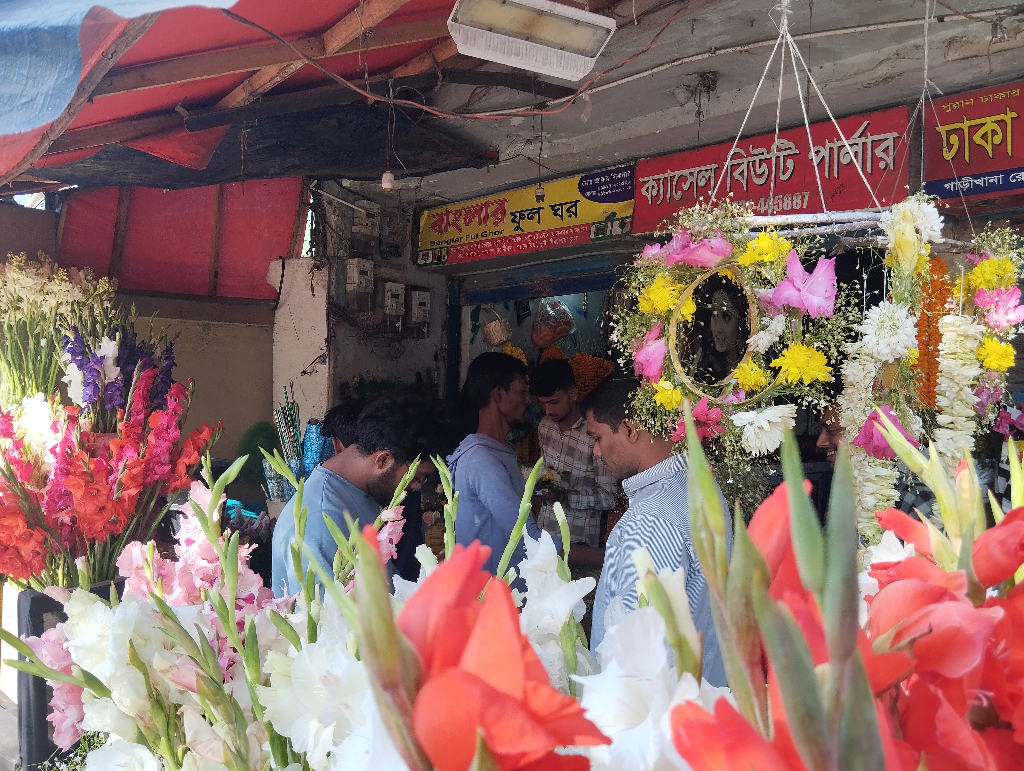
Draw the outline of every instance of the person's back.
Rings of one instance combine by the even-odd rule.
[[[489,352],[480,355],[471,363],[461,397],[464,417],[470,422],[467,428],[471,431],[448,460],[453,476],[453,487],[460,494],[455,524],[456,542],[466,545],[478,540],[493,550],[483,568],[495,572],[516,523],[525,486],[514,448],[504,441],[510,426],[521,419],[528,404],[525,364],[503,353]],[[515,567],[525,556],[525,548],[521,540],[509,565]],[[532,537],[539,538],[540,532],[531,513],[525,526]]]
[[[362,527],[375,521],[382,508],[369,494],[358,488],[342,476],[321,464],[314,469],[304,483],[303,505],[307,508],[307,518],[303,542],[316,556],[321,565],[332,566],[337,547],[323,516],[329,517],[345,534],[349,531],[345,518],[345,512]],[[298,577],[294,573],[290,546],[296,539],[295,505],[297,496],[293,496],[283,508],[276,524],[273,536],[272,559],[273,588],[278,596],[283,596],[281,592],[291,595],[297,594],[301,589]],[[308,566],[309,556],[304,554],[302,559],[303,573]]]
[[[656,569],[684,570],[687,598],[696,629],[702,634],[704,647],[703,666],[704,678],[714,685],[725,685],[726,678],[711,611],[711,599],[706,580],[692,544],[688,506],[686,457],[672,454],[672,443],[637,427],[626,415],[625,406],[638,383],[635,379],[619,377],[601,383],[585,403],[588,431],[595,441],[595,452],[621,482],[630,502],[629,508],[612,530],[606,544],[604,563],[595,598],[590,642],[592,651],[597,649],[605,635],[605,614],[613,598],[620,597],[626,612],[636,610],[638,574],[632,558],[637,548],[646,548]],[[731,528],[727,528],[727,548],[731,550]]]
[[[448,428],[444,422],[439,402],[406,392],[397,392],[374,400],[360,413],[353,443],[312,471],[305,484],[303,503],[308,511],[304,542],[317,562],[328,572],[332,569],[337,546],[324,520],[325,514],[347,535],[346,511],[360,527],[374,522],[384,506],[389,505],[399,482],[417,456],[420,461],[408,489],[418,490],[423,480],[435,470],[428,457],[450,449]],[[294,495],[282,512],[275,529],[273,544],[273,587],[277,595],[298,593],[310,557],[304,554],[302,564],[303,576],[295,576],[290,548],[296,539],[295,499]]]

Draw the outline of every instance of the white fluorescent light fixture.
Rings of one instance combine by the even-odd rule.
[[[578,81],[588,74],[616,28],[616,21],[604,16],[546,0],[458,0],[448,20],[448,29],[460,53],[466,55],[570,81]]]

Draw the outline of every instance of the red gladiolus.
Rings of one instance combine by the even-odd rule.
[[[918,555],[932,557],[932,548],[928,528],[922,521],[912,518],[904,512],[891,508],[884,511],[876,511],[876,517],[879,523],[884,530],[892,531],[895,535],[905,542],[912,542]]]
[[[922,557],[915,556],[896,562],[885,562],[873,563],[869,570],[869,576],[877,580],[881,589],[897,581],[911,578],[943,587],[959,597],[964,599],[967,589],[967,579],[964,571],[947,572],[931,561]]]
[[[1024,562],[1024,507],[1010,511],[996,527],[987,530],[976,539],[972,551],[972,560],[976,576],[981,584],[986,587],[993,586],[1012,576]]]
[[[417,739],[438,771],[466,771],[474,756],[479,733],[502,770],[523,769],[538,771],[585,768],[578,759],[554,755],[554,747],[605,744],[610,741],[585,717],[578,702],[552,688],[546,672],[520,628],[518,614],[506,583],[491,580],[480,603],[480,591],[492,577],[481,569],[491,550],[476,543],[467,549],[456,549],[449,561],[436,569],[398,614],[398,625],[421,657],[425,679],[414,704],[413,725]]]
[[[748,526],[748,534],[766,560],[772,577],[769,593],[773,599],[780,600],[788,590],[800,594],[805,591],[801,582],[792,543],[792,537],[788,504],[788,492],[786,484],[782,483],[775,490],[757,509]],[[805,479],[804,488],[808,495],[812,488],[811,483]]]

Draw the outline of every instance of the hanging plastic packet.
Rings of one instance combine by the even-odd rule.
[[[310,419],[305,427],[303,437],[303,476],[308,476],[321,461],[324,445],[330,446],[330,440],[322,436],[320,432],[320,420]]]

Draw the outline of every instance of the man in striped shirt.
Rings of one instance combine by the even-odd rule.
[[[594,454],[602,459],[615,477],[622,480],[624,490],[629,499],[629,507],[612,531],[607,541],[603,567],[594,604],[591,649],[596,650],[604,638],[606,610],[614,597],[620,597],[627,613],[637,608],[637,573],[632,560],[633,551],[642,547],[649,552],[657,569],[684,570],[690,611],[697,630],[703,637],[703,677],[714,686],[726,686],[726,677],[712,617],[710,592],[691,540],[688,506],[686,456],[672,454],[672,442],[640,428],[626,413],[631,394],[641,383],[635,378],[614,376],[607,379],[590,394],[584,404],[588,434],[594,439]],[[727,527],[728,549],[732,546],[731,527]]]

